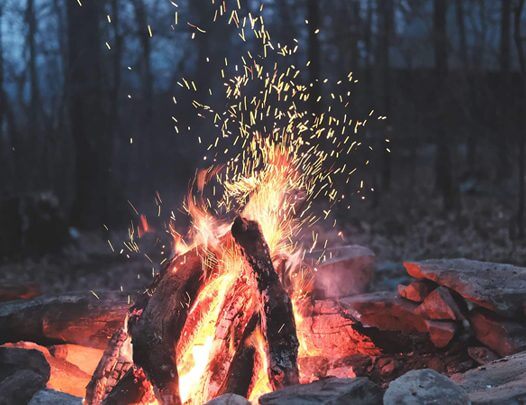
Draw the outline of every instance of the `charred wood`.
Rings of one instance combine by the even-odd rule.
[[[254,221],[247,220],[241,217],[237,217],[234,222],[231,231],[234,238],[241,248],[244,256],[254,274],[262,305],[261,322],[262,331],[266,341],[268,362],[269,366],[268,373],[271,386],[275,390],[291,385],[298,384],[299,380],[299,373],[297,364],[298,342],[292,305],[290,298],[281,284],[272,262],[269,249],[258,223]]]

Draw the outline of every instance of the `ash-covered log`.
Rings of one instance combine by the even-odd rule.
[[[206,277],[206,269],[202,261],[202,256],[208,253],[196,248],[175,258],[160,278],[156,282],[150,297],[144,301],[141,307],[135,308],[130,319],[129,325],[132,338],[134,363],[143,369],[156,390],[156,393],[163,404],[180,404],[180,400],[175,350],[190,308],[196,299]]]
[[[256,279],[262,306],[261,321],[261,328],[267,345],[268,373],[270,384],[274,390],[280,389],[286,386],[298,384],[299,380],[299,373],[297,363],[298,349],[299,345],[297,337],[292,304],[290,298],[281,284],[278,275],[274,269],[269,249],[258,223],[238,216],[232,226],[231,233],[238,244]]]

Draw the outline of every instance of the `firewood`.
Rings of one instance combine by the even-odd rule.
[[[126,330],[122,328],[113,335],[89,383],[86,388],[85,404],[90,405],[99,405],[120,381],[132,366],[131,349],[131,345],[130,338]]]
[[[262,305],[261,322],[261,328],[267,344],[268,372],[270,383],[273,389],[277,390],[289,385],[299,384],[299,376],[297,360],[299,343],[297,337],[293,310],[290,298],[281,284],[272,263],[269,249],[258,223],[237,216],[232,226],[231,232],[234,238],[239,245],[247,262],[252,270],[257,282],[257,287]]]
[[[55,296],[41,296],[33,299],[12,301],[0,304],[0,345],[7,342],[30,341],[44,345],[52,343],[70,343],[97,348],[104,349],[113,333],[121,327],[129,306],[127,295],[111,292],[99,292],[96,296],[89,292],[79,292]]]
[[[234,356],[242,342],[244,331],[249,323],[256,310],[252,300],[251,291],[244,278],[240,278],[234,285],[226,296],[222,307],[220,311],[220,315],[216,323],[214,339],[209,362],[201,385],[204,392],[203,395],[206,399],[211,399],[219,396],[218,391],[225,380]]]
[[[256,367],[258,364],[257,351],[250,339],[250,337],[254,332],[260,321],[259,314],[253,314],[244,331],[241,343],[238,348],[229,366],[228,371],[216,395],[219,396],[228,393],[234,393],[248,398],[255,376]]]
[[[130,367],[102,403],[102,405],[117,405],[140,404],[150,404],[154,399],[153,394],[151,391],[151,386],[143,370],[135,367]]]
[[[132,338],[134,363],[142,368],[156,389],[158,397],[164,404],[180,404],[180,400],[175,349],[188,314],[189,310],[197,297],[207,275],[206,269],[202,262],[202,256],[206,254],[201,248],[196,248],[183,255],[179,256],[173,260],[169,267],[156,282],[156,286],[145,303],[144,308],[136,308],[130,320],[129,325]]]

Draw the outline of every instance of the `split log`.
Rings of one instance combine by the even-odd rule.
[[[241,343],[228,367],[228,371],[216,396],[219,396],[228,393],[232,393],[248,397],[256,376],[257,368],[260,362],[257,351],[254,345],[250,340],[251,335],[253,334],[260,321],[259,314],[253,314],[244,331]]]
[[[7,302],[0,304],[0,344],[21,341],[30,341],[44,345],[58,343],[71,343],[91,347],[104,349],[113,333],[121,327],[129,306],[127,295],[113,292],[103,292],[98,294],[99,298],[88,292],[79,292],[55,296],[43,296],[28,300],[20,300]]]
[[[231,233],[240,247],[245,258],[251,268],[256,279],[262,305],[261,322],[262,331],[267,344],[268,370],[270,384],[274,390],[299,383],[299,375],[297,361],[299,343],[297,338],[292,304],[290,298],[281,284],[272,262],[269,249],[258,223],[237,216],[232,226]]]
[[[115,387],[132,366],[131,341],[126,329],[121,329],[114,334],[107,347],[89,383],[86,388],[85,403],[88,405],[98,405],[112,392]]]
[[[156,389],[159,399],[165,404],[180,404],[180,400],[175,349],[190,308],[196,299],[207,274],[206,268],[202,263],[201,257],[207,253],[200,249],[196,248],[174,259],[162,276],[156,281],[156,285],[149,299],[145,299],[144,308],[136,308],[130,319],[129,325],[132,338],[134,363],[142,368]]]
[[[240,278],[234,285],[226,297],[220,312],[220,316],[216,323],[214,339],[212,346],[210,358],[204,380],[201,385],[204,392],[203,397],[209,400],[218,396],[218,392],[226,378],[234,356],[243,340],[243,332],[247,327],[255,311],[255,305],[252,299],[251,290],[244,278]]]

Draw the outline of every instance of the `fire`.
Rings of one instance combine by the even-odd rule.
[[[196,404],[205,402],[217,387],[212,387],[207,374],[215,367],[213,354],[216,323],[228,292],[240,278],[249,288],[253,281],[247,275],[243,258],[239,249],[234,243],[228,243],[229,218],[212,214],[212,208],[205,197],[205,188],[214,178],[224,191],[221,198],[216,200],[226,211],[239,212],[245,217],[259,222],[280,276],[288,279],[290,297],[297,306],[302,297],[309,292],[309,273],[302,265],[303,250],[294,241],[302,222],[300,215],[302,208],[313,188],[305,174],[300,171],[301,158],[298,149],[301,143],[279,143],[256,135],[250,146],[251,159],[234,158],[222,173],[217,169],[210,169],[198,173],[186,201],[186,209],[192,220],[189,236],[185,241],[177,232],[176,241],[179,249],[202,245],[207,253],[203,259],[204,263],[211,260],[210,267],[215,269],[190,311],[176,351],[181,400],[185,403]],[[250,394],[251,399],[260,395],[271,390],[267,374],[266,356],[261,333],[257,329],[248,340],[255,350],[258,359]],[[296,314],[296,322],[301,323],[301,316]],[[239,162],[244,162],[241,168],[234,167]]]

